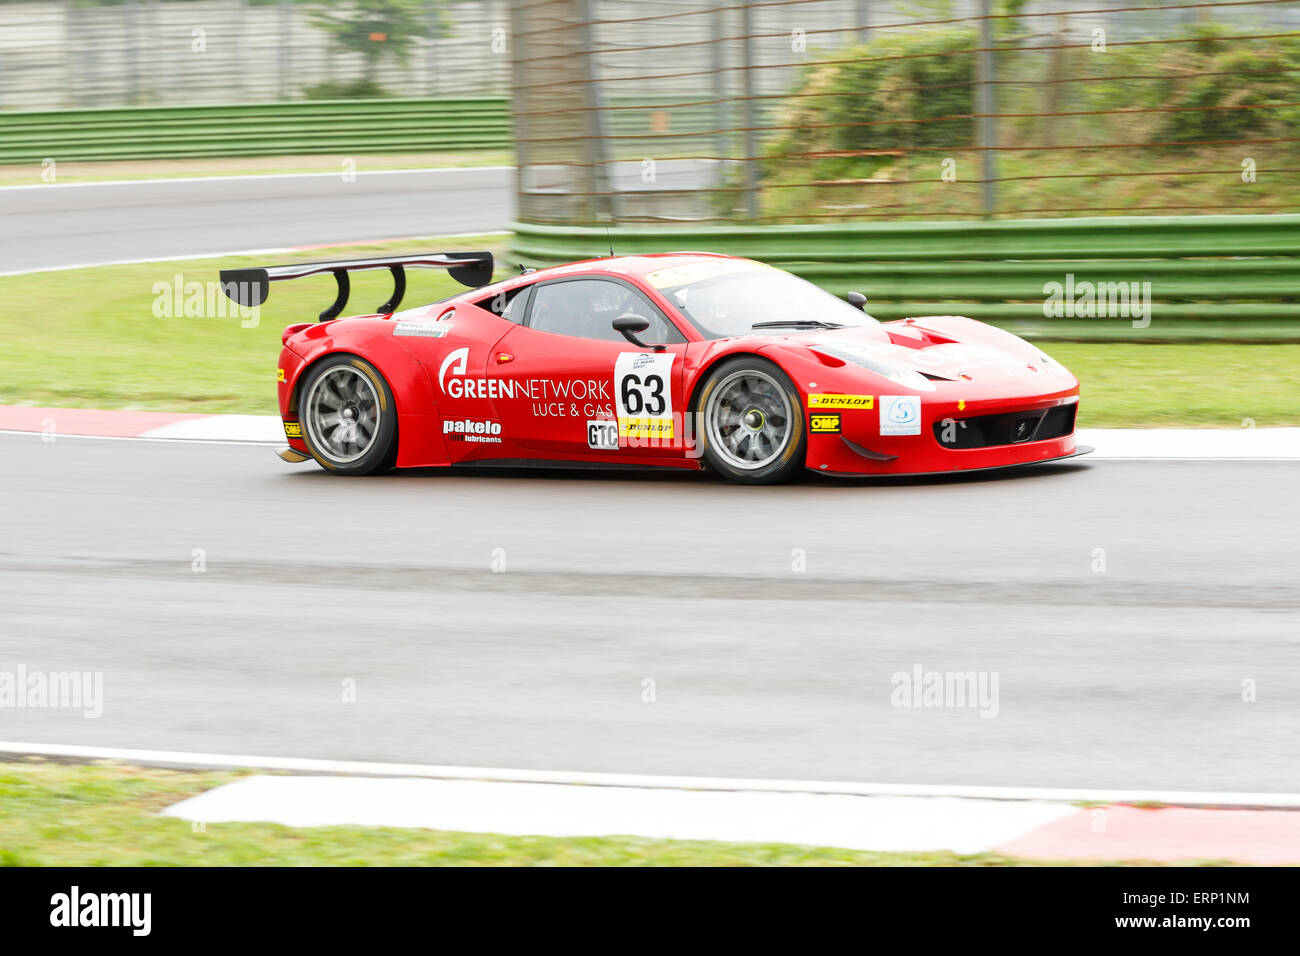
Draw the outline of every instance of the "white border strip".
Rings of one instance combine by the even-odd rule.
[[[261,447],[270,447],[287,443],[283,441],[273,442],[264,440],[248,439],[177,437],[124,436],[90,435],[58,432],[54,435],[56,440],[69,439],[169,443],[191,443],[209,445],[237,445]],[[0,429],[0,435],[27,436],[39,439],[45,437],[42,431],[16,429]]]
[[[44,267],[4,272],[0,272],[0,278],[37,274],[114,266],[186,261],[237,256],[257,256],[278,255],[319,250],[323,252],[333,248],[345,248],[357,246],[378,245],[394,242],[420,242],[443,239],[475,238],[507,234],[505,230],[480,231],[425,236],[367,239],[317,245],[212,252],[121,260],[115,260]]]
[[[50,189],[61,189],[85,187],[182,183],[288,179],[326,177],[340,177],[342,170],[305,173],[274,173],[179,177],[162,177],[152,178],[23,184],[0,186],[0,191]],[[465,166],[455,166],[374,170],[356,170],[354,176],[372,176],[402,174],[431,174],[485,170],[490,171],[514,170],[515,166],[505,165]]]
[[[663,789],[836,794],[862,796],[950,797],[999,800],[1026,800],[1109,804],[1144,802],[1193,807],[1247,807],[1300,809],[1300,794],[1273,793],[1174,791],[855,783],[826,781],[699,777],[448,766],[222,754],[0,741],[0,756],[39,756],[83,761],[113,760],[142,765],[189,769],[250,769],[308,774],[398,777]]]
[[[1096,450],[1090,457],[1099,460],[1300,460],[1300,427],[1267,427],[1263,428],[1160,428],[1154,429],[1132,428],[1080,428],[1077,433],[1077,441],[1082,444],[1094,446]]]

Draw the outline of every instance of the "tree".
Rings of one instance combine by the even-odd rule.
[[[330,35],[334,44],[345,51],[361,54],[365,61],[365,80],[373,82],[379,66],[386,56],[404,63],[417,37],[427,34],[428,23],[425,13],[427,6],[422,0],[364,0],[364,3],[344,2],[323,3],[311,14],[312,23]]]

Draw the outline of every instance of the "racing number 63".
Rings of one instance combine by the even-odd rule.
[[[666,402],[664,392],[665,384],[662,376],[655,374],[646,375],[643,381],[634,373],[626,373],[621,381],[621,395],[622,403],[629,416],[637,416],[643,413],[656,417],[665,412]]]
[[[673,424],[672,372],[675,355],[671,353],[628,353],[620,353],[615,366],[615,396],[620,437],[653,438],[659,439],[672,438],[675,430]]]

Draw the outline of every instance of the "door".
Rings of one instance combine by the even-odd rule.
[[[493,390],[497,416],[515,443],[555,459],[612,461],[680,455],[682,366],[686,341],[677,328],[631,283],[614,278],[578,277],[545,281],[534,286],[522,325],[511,330],[492,350],[486,375],[500,380]],[[649,327],[637,337],[648,346],[640,349],[611,327],[615,319],[628,316],[644,318]]]

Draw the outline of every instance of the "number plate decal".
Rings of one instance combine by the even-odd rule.
[[[654,353],[634,352],[620,354],[615,365],[615,397],[617,409],[618,434],[619,438],[675,438],[671,388],[671,373],[675,354],[668,352]]]

